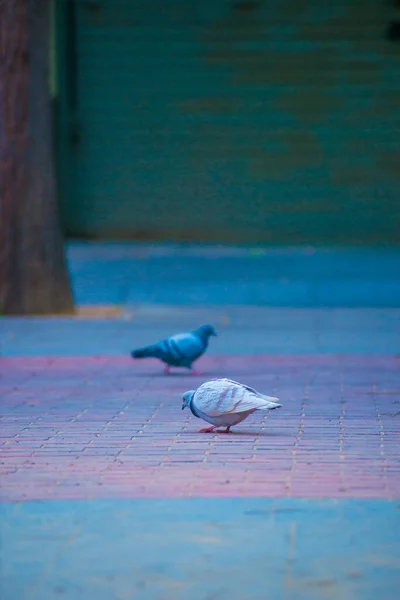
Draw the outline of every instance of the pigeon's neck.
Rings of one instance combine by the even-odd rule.
[[[194,393],[191,398],[189,403],[189,407],[193,415],[197,418],[201,418],[199,414],[197,412],[194,403]]]
[[[209,338],[209,334],[201,330],[196,330],[192,333],[195,335],[202,341],[204,345],[207,345],[208,343]]]

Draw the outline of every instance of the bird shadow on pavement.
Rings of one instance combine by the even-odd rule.
[[[191,436],[195,435],[204,436],[205,438],[209,438],[215,435],[220,435],[228,440],[234,437],[243,436],[255,438],[264,437],[281,437],[282,433],[271,431],[258,431],[258,432],[247,430],[232,430],[228,433],[220,432],[216,431],[209,433],[201,432],[197,429],[198,430],[185,430],[180,432],[180,436],[191,435]]]

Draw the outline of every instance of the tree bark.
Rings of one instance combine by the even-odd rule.
[[[52,116],[48,77],[50,18],[50,0],[0,0],[1,41],[0,74],[1,79],[0,98],[1,172],[0,279],[0,296],[1,308],[4,314],[50,314],[71,313],[74,309],[65,256],[63,235],[59,221],[54,162]]]

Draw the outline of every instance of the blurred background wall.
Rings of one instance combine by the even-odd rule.
[[[385,29],[395,9],[383,0],[150,0],[54,0],[55,47],[57,58],[57,86],[52,79],[52,89],[57,105],[58,166],[63,224],[68,235],[78,237],[286,244],[307,243],[346,244],[400,243],[400,110],[399,45],[385,38]]]

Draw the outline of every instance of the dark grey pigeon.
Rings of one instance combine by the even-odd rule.
[[[167,338],[153,345],[140,349],[134,350],[130,355],[135,359],[150,358],[156,358],[167,364],[164,371],[167,375],[172,367],[181,367],[191,369],[194,375],[200,374],[192,368],[193,363],[204,354],[207,349],[210,336],[217,336],[216,332],[213,326],[209,325],[204,325],[191,332],[177,334]]]

